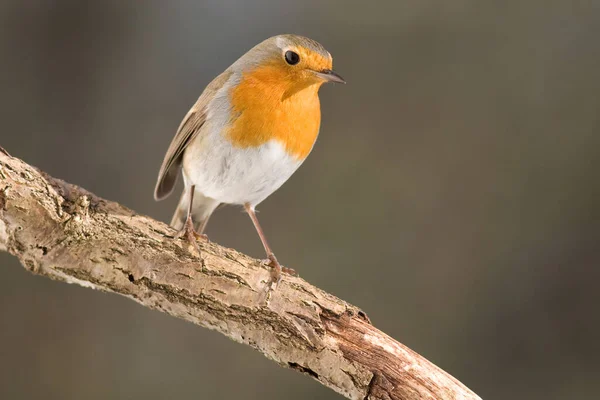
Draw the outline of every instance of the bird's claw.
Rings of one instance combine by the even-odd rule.
[[[282,272],[294,276],[299,276],[294,269],[282,266],[278,261],[274,254],[270,253],[265,261],[264,259],[262,263],[270,267],[271,267],[271,275],[270,279],[268,283],[269,291],[273,290],[277,287],[280,282],[282,278]]]
[[[185,237],[187,240],[194,248],[199,254],[201,253],[200,248],[198,244],[198,240],[203,240],[208,241],[207,235],[199,233],[195,231],[191,217],[188,217],[185,223],[183,228],[176,233],[174,237],[175,239],[179,239]]]

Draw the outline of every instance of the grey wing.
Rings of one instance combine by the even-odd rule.
[[[155,200],[162,200],[171,194],[175,185],[183,157],[183,153],[187,145],[196,137],[205,121],[206,113],[202,110],[197,110],[195,106],[188,113],[182,122],[168,149],[160,169],[157,183],[155,189],[154,196]]]
[[[183,159],[184,152],[187,146],[201,131],[207,117],[206,108],[217,92],[227,81],[232,73],[226,71],[213,80],[207,87],[198,100],[182,121],[177,132],[168,149],[160,169],[158,178],[154,193],[155,200],[162,200],[171,194],[175,185]]]

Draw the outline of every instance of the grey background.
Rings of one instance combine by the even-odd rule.
[[[273,196],[260,205],[261,220],[279,259],[312,283],[364,309],[378,327],[438,364],[486,399],[588,399],[600,392],[599,338],[600,118],[600,3],[591,1],[326,1],[5,1],[0,2],[0,144],[13,154],[57,176],[158,219],[169,221],[177,196],[156,204],[151,195],[160,162],[177,125],[207,83],[253,45],[271,35],[290,32],[306,35],[323,43],[334,56],[334,66],[349,84],[322,88],[322,133],[307,163]],[[276,399],[333,399],[339,396],[295,372],[279,368],[254,351],[212,332],[146,309],[124,298],[34,277],[21,268],[13,257],[0,253],[0,399]],[[237,208],[218,210],[207,230],[213,240],[262,258],[262,248],[249,219]]]

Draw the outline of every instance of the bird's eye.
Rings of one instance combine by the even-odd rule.
[[[296,52],[292,51],[287,51],[285,54],[285,58],[286,62],[290,65],[295,65],[299,63],[300,59],[300,57]]]

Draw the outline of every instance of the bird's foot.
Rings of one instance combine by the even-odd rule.
[[[272,253],[268,255],[268,259],[264,260],[263,259],[263,263],[271,267],[271,275],[270,279],[268,283],[269,291],[274,290],[277,286],[281,280],[282,276],[282,272],[294,276],[299,276],[294,269],[282,266],[278,261],[274,254]]]
[[[173,238],[178,239],[185,237],[187,240],[194,248],[199,254],[201,253],[200,248],[198,244],[198,240],[208,241],[207,235],[196,232],[194,228],[191,216],[188,216],[184,225],[182,229],[177,232]]]

